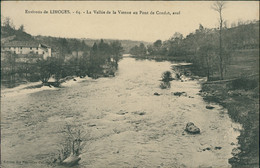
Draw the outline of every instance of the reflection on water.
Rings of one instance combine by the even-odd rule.
[[[169,81],[167,82],[161,82],[160,84],[160,88],[163,89],[167,89],[171,87],[171,83]]]
[[[2,93],[2,103],[1,107],[2,119],[2,162],[7,167],[24,167],[24,165],[16,164],[7,161],[32,161],[25,167],[36,167],[39,162],[48,161],[57,151],[61,137],[61,128],[67,123],[73,123],[81,125],[88,134],[88,142],[83,152],[79,167],[179,167],[231,167],[227,160],[232,157],[232,149],[237,146],[237,137],[240,133],[234,129],[240,129],[240,125],[233,123],[228,116],[227,111],[219,105],[213,104],[215,108],[211,110],[204,108],[208,104],[198,95],[200,87],[197,81],[173,81],[169,82],[170,88],[166,89],[160,89],[160,80],[162,72],[171,70],[171,62],[158,62],[147,60],[136,60],[132,58],[124,58],[119,64],[119,68],[115,78],[102,78],[95,80],[88,78],[66,84],[62,88],[56,89],[52,88],[43,90],[39,88],[28,89],[29,93],[22,92],[16,96],[13,94],[21,91],[6,92]],[[201,135],[189,135],[183,131],[187,122],[194,122],[201,130]],[[173,92],[185,92],[185,95],[175,96]],[[48,167],[46,163],[37,167]],[[154,96],[155,91],[160,96]]]

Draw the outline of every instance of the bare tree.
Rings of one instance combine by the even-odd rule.
[[[219,14],[219,61],[220,73],[221,79],[222,81],[224,77],[223,76],[223,68],[224,70],[223,61],[223,57],[222,40],[222,32],[224,20],[222,15],[223,9],[224,9],[226,5],[224,4],[227,4],[223,1],[217,1],[213,3],[212,8],[214,10],[218,12]]]

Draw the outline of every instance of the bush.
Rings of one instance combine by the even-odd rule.
[[[61,163],[66,159],[71,156],[77,156],[77,157],[81,154],[83,149],[86,144],[86,136],[87,136],[82,130],[84,129],[78,126],[72,125],[67,124],[62,132],[63,132],[63,140],[59,145],[60,147],[58,151],[58,158],[56,158],[54,162]]]
[[[237,89],[251,90],[256,88],[259,84],[259,82],[257,78],[250,79],[245,77],[244,77],[237,79],[233,81],[232,82],[232,89],[236,90]]]
[[[173,81],[172,75],[170,71],[165,71],[162,75],[162,81],[167,82],[171,81],[172,79]]]

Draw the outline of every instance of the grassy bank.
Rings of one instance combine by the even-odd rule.
[[[202,84],[202,94],[205,100],[211,102],[216,102],[220,104],[226,108],[231,119],[235,122],[242,124],[243,130],[242,128],[241,133],[238,138],[238,142],[240,146],[234,150],[233,157],[229,159],[229,163],[234,167],[245,168],[259,167],[259,77],[260,76],[256,75],[245,78],[241,78],[234,80],[227,80],[223,82],[210,82]]]

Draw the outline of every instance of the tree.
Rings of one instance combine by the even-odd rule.
[[[111,48],[111,52],[113,60],[115,64],[116,70],[118,67],[118,62],[122,57],[123,48],[120,42],[119,41],[115,41],[110,44]]]
[[[147,50],[144,44],[142,43],[141,42],[139,46],[135,45],[134,47],[130,49],[130,54],[138,56],[142,56],[146,55]]]
[[[90,61],[89,72],[92,74],[97,74],[102,72],[102,65],[105,65],[108,61],[109,63],[108,59],[110,59],[111,51],[110,47],[107,43],[106,44],[102,38],[101,40],[98,44],[96,43],[95,42],[90,53]]]
[[[213,58],[215,53],[215,49],[213,45],[209,44],[204,44],[206,45],[201,46],[198,53],[199,57],[201,57],[200,65],[204,67],[202,68],[205,68],[207,72],[206,71],[207,79],[208,80],[210,80],[210,75],[212,74],[213,62],[214,58]]]
[[[12,22],[10,17],[6,17],[2,19],[4,20],[3,21],[2,25],[5,27],[11,27]]]
[[[160,55],[160,53],[162,46],[162,41],[160,40],[156,40],[153,44],[152,49],[152,53],[153,55],[157,54]]]
[[[22,32],[24,32],[24,25],[23,24],[21,25],[20,26],[18,30]]]
[[[139,51],[140,55],[146,55],[146,50],[147,52],[145,45],[142,43],[140,43],[139,47]]]
[[[183,39],[183,35],[181,33],[177,32],[175,32],[173,36],[172,36],[170,40],[177,41],[179,42],[180,41]],[[203,27],[202,28],[204,27],[201,25],[199,25]]]
[[[105,43],[103,39],[102,38],[99,44],[98,42],[98,56],[100,60],[100,63],[103,64],[107,62],[105,61],[110,62],[111,58],[110,59],[111,53],[111,49],[108,43]]]
[[[58,58],[49,58],[51,59],[44,60],[42,59],[37,61],[37,64],[39,68],[40,79],[42,82],[43,83],[47,83],[49,79],[53,74],[55,78],[58,83],[61,77],[62,72],[62,66]]]
[[[154,49],[153,45],[148,45],[147,47],[147,51],[150,55],[154,55]]]
[[[11,84],[15,82],[15,75],[17,72],[16,60],[17,56],[15,53],[7,52],[5,52],[1,54],[2,59],[1,62],[1,76],[4,75],[8,76],[9,78],[9,80]]]
[[[136,56],[139,54],[139,50],[138,52],[139,48],[136,44],[135,46],[130,49],[130,54]]]
[[[162,45],[162,41],[161,40],[157,40],[153,43],[153,45],[157,51],[158,50],[160,49]]]
[[[169,39],[169,41],[165,44],[167,45],[169,50],[168,51],[168,55],[171,56],[183,56],[185,52],[185,51],[182,44],[183,40],[183,35],[181,33],[177,32]]]
[[[225,2],[223,1],[217,1],[213,3],[212,9],[218,12],[219,16],[219,61],[220,73],[220,77],[222,81],[224,79],[223,75],[223,71],[224,67],[223,64],[222,43],[222,32],[224,20],[222,14],[223,10],[225,7]]]
[[[47,60],[39,60],[38,59],[37,64],[39,68],[40,79],[42,82],[43,83],[47,83],[49,79],[51,76],[50,68],[49,65],[49,61]]]

